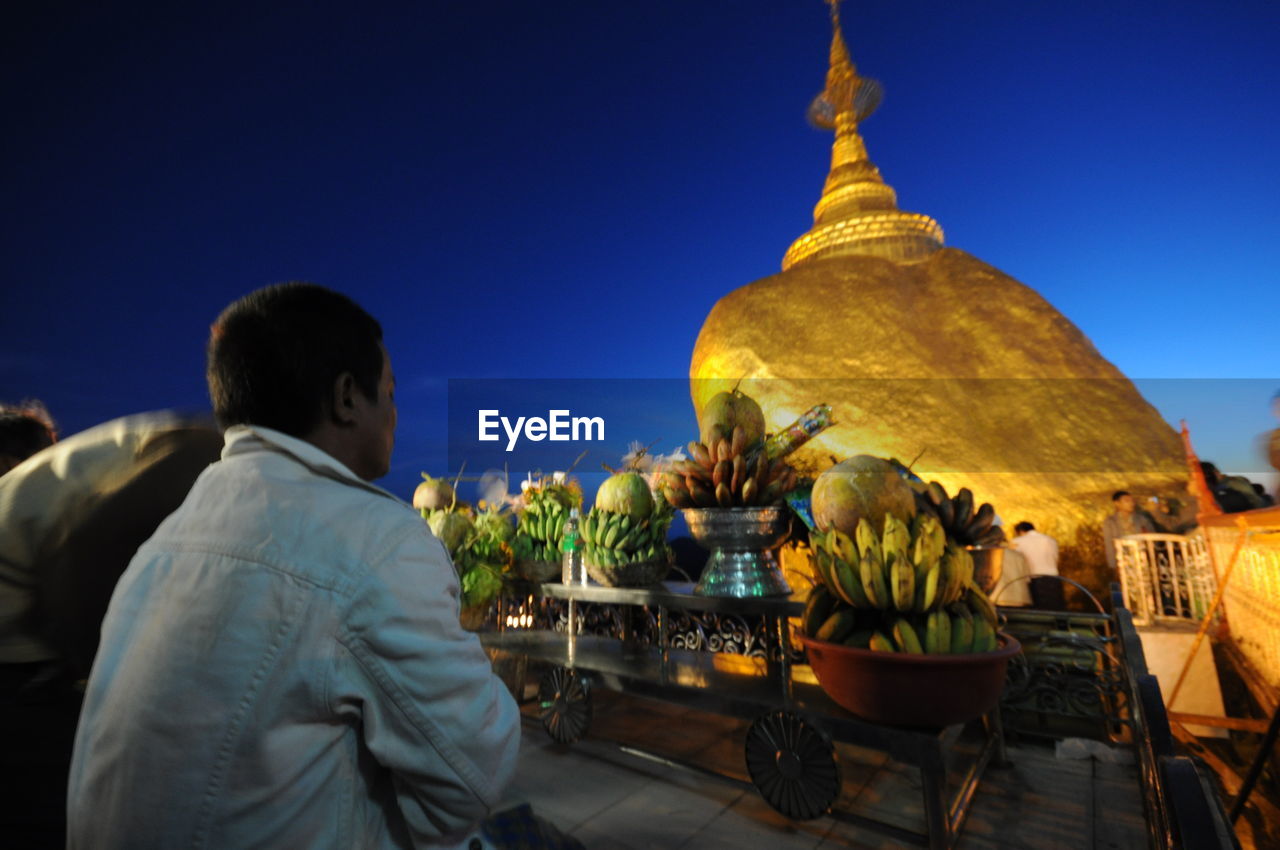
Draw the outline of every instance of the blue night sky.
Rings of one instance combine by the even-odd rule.
[[[421,468],[443,472],[447,378],[683,377],[704,316],[723,293],[777,271],[786,246],[808,228],[828,164],[830,136],[805,124],[804,108],[823,83],[830,32],[826,7],[817,0],[599,2],[163,3],[72,4],[54,0],[6,8],[3,25],[3,192],[0,400],[44,399],[66,434],[139,409],[206,407],[202,351],[209,323],[230,300],[268,282],[306,278],[350,293],[382,321],[399,381],[400,441],[387,487],[407,497]],[[1168,419],[1189,418],[1202,454],[1235,471],[1265,471],[1256,440],[1270,426],[1269,397],[1280,385],[1280,143],[1280,7],[1273,2],[848,0],[841,15],[858,70],[883,82],[886,102],[861,128],[870,153],[905,209],[934,216],[954,245],[1038,289],[1130,377]]]

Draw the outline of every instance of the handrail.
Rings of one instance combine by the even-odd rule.
[[[1118,587],[1113,585],[1113,614],[1124,657],[1131,702],[1131,711],[1147,818],[1150,847],[1159,849],[1190,848],[1209,850],[1239,850],[1240,846],[1231,828],[1220,799],[1209,788],[1202,769],[1194,759],[1177,755],[1170,723],[1158,681],[1148,672],[1139,637],[1134,626],[1132,612],[1125,608]]]

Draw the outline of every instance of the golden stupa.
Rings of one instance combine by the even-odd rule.
[[[707,317],[695,345],[690,371],[693,400],[698,408],[713,394],[737,382],[761,403],[772,431],[785,426],[816,402],[830,403],[837,424],[792,456],[812,474],[838,459],[861,453],[901,459],[926,480],[938,480],[952,493],[969,486],[978,502],[991,501],[1007,527],[1025,519],[1058,539],[1063,549],[1062,572],[1104,591],[1100,526],[1115,489],[1179,495],[1185,469],[1178,435],[1115,366],[1105,360],[1084,334],[1035,291],[960,249],[943,247],[942,228],[929,216],[898,210],[896,194],[870,160],[858,127],[879,102],[879,85],[859,75],[850,57],[832,4],[833,35],[826,85],[809,110],[812,122],[835,130],[831,167],[809,231],[798,238],[784,254],[781,273],[753,282],[721,298]]]

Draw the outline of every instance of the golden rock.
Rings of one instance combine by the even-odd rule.
[[[736,290],[718,300],[702,326],[689,368],[694,406],[736,383],[761,403],[770,432],[783,428],[816,402],[830,403],[837,423],[792,456],[811,475],[846,457],[860,453],[899,458],[926,480],[938,480],[951,492],[969,486],[978,502],[990,501],[1008,528],[1025,519],[1060,540],[1063,573],[1105,593],[1106,581],[1099,526],[1115,489],[1177,495],[1186,474],[1177,434],[1116,367],[1103,358],[1082,332],[1034,290],[961,250],[942,247],[942,231],[930,217],[897,211],[896,197],[868,159],[856,126],[876,100],[849,61],[833,6],[834,35],[827,84],[809,113],[816,123],[836,129],[831,170],[815,213],[815,225],[786,251],[782,271]]]

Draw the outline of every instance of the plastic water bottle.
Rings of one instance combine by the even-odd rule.
[[[569,516],[565,522],[560,546],[562,555],[562,583],[566,585],[586,585],[587,577],[583,557],[584,542],[579,531],[579,510],[571,507]]]

